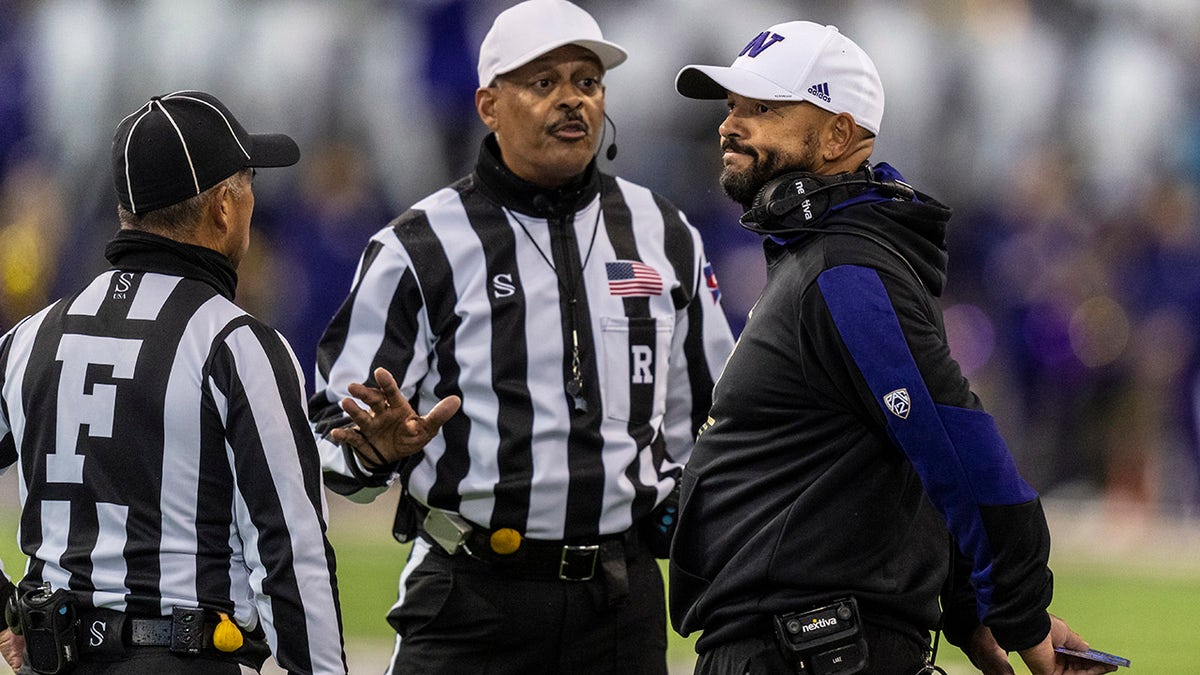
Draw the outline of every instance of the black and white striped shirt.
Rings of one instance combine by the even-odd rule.
[[[110,256],[117,268],[101,274],[82,291],[17,324],[0,343],[0,467],[18,466],[22,512],[19,544],[30,560],[21,588],[42,584],[74,590],[82,604],[147,616],[171,616],[172,607],[202,607],[229,613],[237,624],[249,629],[261,625],[281,666],[295,673],[345,673],[333,554],[325,535],[325,507],[317,452],[306,420],[302,374],[285,339],[232,303],[234,272],[219,254],[142,233],[121,232],[114,244],[131,256]]]
[[[319,436],[345,421],[338,404],[352,381],[368,382],[375,367],[388,367],[417,411],[425,412],[445,395],[460,395],[463,407],[415,460],[406,486],[421,503],[457,512],[484,528],[513,528],[532,538],[554,540],[622,533],[667,496],[691,450],[694,434],[707,417],[713,383],[734,343],[698,233],[672,204],[644,187],[598,172],[593,162],[579,184],[553,191],[538,190],[505,169],[489,136],[474,174],[425,198],[374,236],[364,252],[350,295],[327,330],[318,353],[317,391],[309,406]],[[384,489],[354,478],[350,456],[321,435],[318,441],[329,487],[368,500]],[[579,345],[579,397],[571,395],[576,337]]]

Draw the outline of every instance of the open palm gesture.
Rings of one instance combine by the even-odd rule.
[[[375,369],[374,376],[377,387],[369,387],[361,383],[352,383],[347,387],[351,396],[341,400],[341,407],[349,416],[353,424],[335,429],[330,432],[331,439],[338,444],[349,444],[366,465],[375,468],[387,466],[418,452],[439,432],[443,424],[459,410],[462,400],[457,396],[449,396],[441,400],[424,416],[417,414],[403,395],[395,379],[387,369],[380,367]],[[366,408],[361,407],[355,399],[365,404]]]

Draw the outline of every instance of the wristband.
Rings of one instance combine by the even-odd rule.
[[[391,466],[373,466],[366,462],[362,462],[358,454],[350,443],[342,443],[341,446],[347,467],[354,479],[366,487],[382,487],[388,484],[390,477],[399,468],[399,461]],[[359,430],[358,435],[370,445],[370,441]],[[378,454],[378,450],[372,445],[372,449]],[[360,467],[366,467],[366,471]]]

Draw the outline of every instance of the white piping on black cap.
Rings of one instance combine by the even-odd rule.
[[[121,204],[137,215],[176,203],[197,195],[242,168],[290,166],[299,160],[299,149],[291,138],[284,134],[249,134],[219,99],[203,91],[186,90],[152,98],[119,123],[113,148],[114,177]]]
[[[147,108],[133,123],[130,130],[125,139],[125,146],[123,152],[125,160],[125,175],[132,213],[136,214],[137,211],[129,168],[129,148],[132,137],[142,119],[152,111],[149,102]],[[121,124],[134,115],[139,114],[135,112],[122,119]]]
[[[167,120],[175,130],[176,134],[180,141],[196,190],[195,194],[199,195],[201,192],[193,161],[189,149],[187,141],[179,127],[171,115],[159,100],[152,100],[151,105],[156,106],[160,109]]]
[[[226,115],[220,109],[209,102],[199,98],[184,95],[186,92],[176,92],[163,97],[163,99],[173,99],[178,98],[200,103],[210,108],[220,116],[231,136],[247,160],[251,159],[250,155],[241,142]]]

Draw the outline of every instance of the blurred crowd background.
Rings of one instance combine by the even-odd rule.
[[[874,159],[895,165],[911,183],[953,207],[949,290],[943,300],[953,351],[1002,429],[1027,479],[1045,495],[1100,498],[1115,516],[1200,513],[1200,207],[1200,3],[1188,0],[579,0],[631,57],[607,76],[609,112],[617,125],[618,156],[602,168],[650,186],[676,202],[702,232],[720,278],[726,312],[737,331],[766,278],[758,238],[736,226],[739,210],[719,190],[718,128],[725,105],[684,99],[673,91],[673,76],[686,63],[729,64],[749,38],[774,23],[802,18],[836,25],[874,56],[886,89],[886,109]],[[473,108],[477,48],[492,19],[511,0],[0,0],[0,332],[106,268],[101,249],[118,227],[109,151],[115,123],[153,95],[194,87],[218,94],[252,131],[285,131],[299,141],[304,157],[295,168],[259,173],[253,248],[240,273],[239,302],[286,334],[310,377],[317,339],[346,292],[366,238],[414,201],[471,170],[484,130]]]

